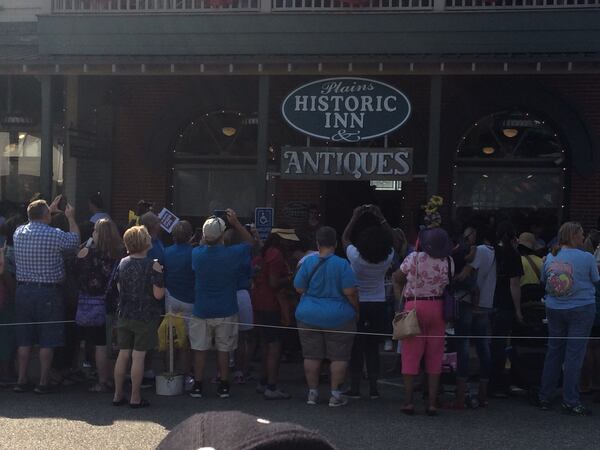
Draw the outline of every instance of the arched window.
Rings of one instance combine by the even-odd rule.
[[[257,120],[255,115],[249,115],[236,111],[221,110],[198,115],[184,125],[174,140],[173,157],[172,206],[179,215],[186,217],[204,217],[211,214],[214,209],[234,208],[240,217],[251,218],[255,207],[257,135]]]
[[[533,215],[545,217],[554,222],[559,221],[564,209],[565,179],[567,152],[557,133],[547,121],[535,114],[515,109],[485,116],[473,124],[459,141],[454,160],[453,191],[453,203],[455,215],[463,219],[477,213],[492,214],[512,218],[516,223],[530,221]]]
[[[512,161],[535,160],[539,162],[548,161],[560,166],[564,161],[565,150],[556,132],[546,121],[535,115],[517,110],[491,114],[479,120],[470,127],[462,138],[457,150],[456,159],[460,161],[473,160],[507,162]]]

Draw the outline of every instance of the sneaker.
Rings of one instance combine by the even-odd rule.
[[[260,394],[264,394],[267,388],[267,385],[259,382],[256,387],[256,392]]]
[[[230,396],[230,392],[229,383],[225,382],[221,382],[217,390],[217,395],[221,398],[229,398]]]
[[[370,399],[379,399],[380,397],[380,395],[376,386],[372,386],[371,388],[370,386]]]
[[[344,406],[348,404],[348,400],[342,396],[339,397],[331,396],[329,400],[329,406],[332,407],[339,407]]]
[[[309,405],[317,405],[319,400],[318,393],[309,391],[309,392],[306,404],[307,403]]]
[[[193,387],[190,392],[189,395],[194,398],[202,398],[202,384],[203,383],[195,381]]]
[[[360,391],[356,390],[349,389],[345,391],[342,394],[344,397],[352,399],[360,399],[361,397]]]
[[[23,393],[31,391],[34,387],[31,383],[17,383],[13,388],[13,392],[18,393]]]
[[[280,389],[275,388],[277,389],[272,390],[267,388],[263,394],[265,399],[270,400],[275,400],[290,399],[291,395],[288,393]]]
[[[563,403],[562,406],[562,410],[564,414],[567,414],[575,416],[589,416],[593,415],[592,411],[582,404],[572,407],[567,405]]]
[[[39,385],[34,388],[34,392],[37,394],[43,395],[44,394],[48,394],[56,392],[57,388],[55,385]]]
[[[190,392],[193,388],[195,384],[195,382],[194,377],[193,377],[189,375],[185,377],[185,391]]]
[[[389,340],[389,339],[385,341],[384,346],[384,351],[386,351],[388,352],[393,350],[393,344],[392,340]]]
[[[154,378],[144,377],[140,386],[140,389],[149,389],[153,387],[155,382]]]
[[[538,407],[539,405],[540,410],[545,411],[550,411],[552,408],[552,403],[546,400],[539,400]]]
[[[234,384],[241,385],[246,384],[246,380],[242,372],[240,371],[236,371],[235,375],[234,373],[233,382]]]

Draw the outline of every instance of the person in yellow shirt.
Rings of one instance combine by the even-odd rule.
[[[541,258],[535,254],[540,249],[540,245],[538,244],[534,235],[528,232],[524,232],[519,236],[518,243],[518,247],[521,257],[524,274],[520,279],[520,283],[522,295],[522,303],[531,302],[538,302],[544,297],[544,289],[541,284],[540,279],[543,262]]]

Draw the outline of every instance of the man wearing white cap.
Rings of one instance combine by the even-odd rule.
[[[191,346],[195,353],[194,369],[195,383],[190,395],[196,398],[202,397],[202,384],[206,352],[216,346],[221,381],[216,393],[222,398],[229,398],[229,353],[237,348],[238,328],[238,307],[236,293],[237,280],[240,265],[249,258],[254,240],[252,236],[238,220],[236,214],[232,209],[227,209],[227,221],[243,240],[242,244],[224,247],[224,233],[227,225],[223,219],[214,216],[207,219],[203,226],[203,240],[206,245],[194,249],[192,256],[192,267],[195,273],[195,297],[194,308],[189,331]]]

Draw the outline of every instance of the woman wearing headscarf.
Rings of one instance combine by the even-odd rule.
[[[394,275],[394,288],[397,296],[403,295],[405,300],[404,311],[416,310],[417,317],[422,335],[405,338],[402,342],[402,372],[404,377],[405,399],[401,411],[409,415],[414,414],[413,393],[414,378],[419,374],[421,361],[425,359],[425,367],[428,375],[429,401],[426,413],[431,416],[437,415],[437,399],[444,349],[445,322],[443,316],[443,293],[454,271],[454,264],[451,257],[452,243],[446,231],[441,228],[434,228],[420,231],[420,249],[408,255]]]

